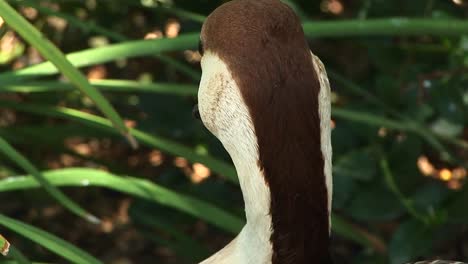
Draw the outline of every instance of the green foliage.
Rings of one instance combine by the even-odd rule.
[[[0,0],[0,16],[17,32],[37,49],[40,53],[60,70],[62,74],[70,80],[76,87],[93,100],[96,104],[108,117],[120,132],[126,135],[128,131],[121,118],[109,103],[98,90],[92,87],[84,76],[69,62],[55,45],[44,37],[41,33],[24,18],[19,14],[4,0]]]
[[[45,194],[50,194],[66,208],[81,215],[90,215],[71,200],[75,200],[101,218],[105,216],[106,206],[96,208],[86,201],[93,199],[109,204],[115,199],[132,198],[127,214],[130,221],[126,225],[151,245],[171,249],[178,263],[194,263],[211,254],[219,245],[210,243],[213,237],[228,242],[243,226],[242,201],[235,171],[221,145],[197,122],[191,119],[190,110],[195,102],[200,74],[199,65],[187,59],[198,43],[201,24],[209,13],[223,2],[167,1],[61,1],[0,1],[0,15],[6,23],[0,26],[0,40],[18,34],[9,51],[0,51],[0,151],[6,159],[0,161],[0,224],[14,243],[9,258],[0,258],[0,263],[31,263],[26,259],[78,263],[111,263],[106,253],[96,249],[99,245],[87,243],[72,245],[50,225],[36,224],[40,221],[58,221],[57,225],[67,227],[67,223],[37,213],[54,204]],[[468,189],[462,184],[467,180],[454,178],[456,173],[468,169],[468,74],[468,24],[466,8],[447,1],[379,1],[365,0],[344,6],[344,13],[334,13],[326,7],[327,1],[287,1],[301,18],[312,50],[326,64],[333,90],[334,210],[332,222],[337,258],[344,263],[400,263],[438,256],[463,260],[463,255],[453,253],[452,248],[467,246],[462,237],[468,218],[465,208],[468,201]],[[176,166],[167,161],[150,169],[150,173],[128,161],[127,156],[137,155],[140,163],[150,163],[145,155],[152,150],[162,151],[166,160],[185,158],[189,165]],[[111,152],[97,155],[81,153],[66,143],[77,138],[85,142],[111,142]],[[180,23],[181,31],[176,37],[142,40],[147,33],[166,28],[171,20]],[[210,170],[211,176],[199,184],[192,183],[186,170],[199,162]],[[424,177],[419,164],[425,156],[433,166],[432,177]],[[121,133],[140,144],[140,150],[133,150],[120,139]],[[78,164],[51,166],[63,155],[71,158]],[[105,73],[96,79],[86,78],[86,74],[103,67]],[[441,169],[449,170],[451,179],[437,180]],[[135,260],[139,263],[154,263],[156,257],[152,256]],[[60,18],[66,27],[55,26],[49,18]],[[32,57],[31,47],[38,51],[46,61]],[[133,128],[127,128],[123,120],[133,120],[137,125]],[[28,14],[24,7],[31,7],[39,12],[35,15]],[[37,244],[54,254],[35,250]],[[69,219],[75,218],[61,211]],[[107,117],[97,116],[100,111]],[[114,250],[110,244],[106,251]]]
[[[7,227],[12,230],[28,238],[61,256],[66,259],[74,263],[91,264],[98,264],[103,263],[85,252],[69,243],[59,238],[41,230],[34,227],[18,221],[0,214],[0,225]]]
[[[88,213],[78,205],[71,200],[64,194],[47,180],[38,170],[35,166],[22,155],[15,150],[7,141],[0,137],[0,152],[1,152],[26,171],[30,173],[34,176],[35,180],[52,196],[56,199],[65,207],[75,214],[88,220],[94,222],[98,221],[96,218]]]
[[[174,208],[198,218],[202,219],[229,232],[235,233],[239,232],[243,224],[242,220],[207,203],[191,197],[175,192],[142,179],[113,175],[102,171],[84,168],[82,169],[74,169],[56,170],[43,173],[44,177],[52,184],[56,186],[75,186],[82,187],[95,186],[111,188],[120,192],[130,194],[136,197],[144,198],[163,205]],[[0,192],[27,189],[40,186],[30,177],[16,177],[0,181]]]

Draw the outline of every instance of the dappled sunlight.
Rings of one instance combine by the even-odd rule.
[[[322,0],[320,7],[322,12],[328,13],[332,13],[334,15],[338,15],[344,12],[344,8],[343,3],[339,0]]]
[[[176,157],[174,160],[174,165],[179,168],[187,168],[189,164],[187,160],[188,159],[186,159],[182,157]]]
[[[20,55],[24,50],[24,45],[14,32],[8,30],[0,39],[0,63],[6,63],[12,60]],[[17,69],[23,67],[24,67],[24,61],[22,65],[17,65],[13,68]],[[0,22],[1,24],[1,19]]]
[[[426,176],[430,176],[435,175],[435,169],[426,156],[422,156],[418,158],[417,164],[419,169],[422,174]]]
[[[211,170],[207,167],[204,165],[200,163],[193,163],[192,165],[184,158],[180,157],[176,157],[173,162],[175,166],[181,169],[184,173],[190,179],[192,183],[198,184],[202,182],[211,176]]]
[[[138,124],[139,123],[135,120],[125,119],[124,122],[125,126],[129,128],[136,128]]]
[[[191,173],[190,178],[192,182],[197,184],[200,183],[208,178],[211,174],[211,170],[204,165],[199,163],[194,163],[192,166],[193,170],[192,175]]]
[[[147,33],[144,37],[144,39],[155,39],[162,38],[163,36],[163,35],[162,31],[158,30],[154,30],[152,31]]]
[[[461,189],[466,181],[467,172],[465,168],[459,167],[452,169],[444,168],[438,169],[434,167],[426,156],[421,156],[418,158],[417,165],[419,170],[424,176],[434,178],[446,183],[447,187],[451,189],[457,190]]]
[[[186,50],[184,51],[185,59],[189,62],[195,64],[195,63],[199,63],[201,60],[201,56],[198,51],[190,50]]]
[[[19,9],[22,15],[23,15],[30,20],[32,20],[36,19],[39,13],[36,8],[30,7],[23,7]],[[58,8],[58,7],[56,4],[54,9],[57,10]],[[52,8],[54,7],[50,6],[48,6]]]
[[[104,79],[108,76],[107,69],[104,65],[96,65],[98,66],[94,66],[89,69],[87,75],[88,80],[97,80]]]
[[[161,151],[157,150],[152,150],[148,155],[148,161],[151,165],[156,166],[160,166],[164,161],[164,157]]]
[[[244,224],[244,195],[240,190],[236,170],[222,144],[191,114],[198,99],[202,55],[197,51],[202,25],[210,13],[224,1],[187,1],[159,0],[117,1],[54,1],[44,0],[10,1],[0,0],[0,24],[0,200],[0,231],[33,262],[135,264],[156,263],[197,263],[235,237]],[[468,101],[467,59],[468,45],[467,0],[429,1],[424,4],[414,1],[368,1],[328,0],[312,1],[284,0],[301,19],[308,47],[323,63],[330,81],[332,110],[330,123],[333,149],[332,253],[338,263],[406,263],[424,258],[465,259],[468,241],[465,237],[468,215],[463,209],[467,202],[468,135],[466,105]],[[254,77],[262,74],[278,77],[273,94],[260,92],[260,99],[271,99],[266,115],[294,107],[312,107],[312,101],[302,104],[292,101],[283,109],[274,109],[277,94],[295,95],[296,89],[282,90],[290,69],[295,71],[295,50],[287,45],[262,59],[261,64],[245,72],[252,75],[252,82],[242,85],[242,74],[233,74],[251,54],[243,39],[231,36],[243,49],[229,69],[240,86],[264,82]],[[271,136],[275,152],[294,147],[292,155],[310,154],[301,147],[281,143],[284,138],[276,137],[276,129],[292,129],[279,123],[264,130]],[[282,38],[283,29],[275,16],[268,31],[260,32],[265,53],[272,42]],[[42,229],[51,237],[35,233],[17,234],[8,221],[9,216],[26,230]],[[25,19],[24,25],[7,14],[4,2],[13,7],[9,12]],[[63,197],[85,211],[84,215],[70,209]],[[273,60],[281,52],[286,55],[285,65]],[[139,149],[132,148],[129,134],[139,143]],[[320,155],[319,142],[313,142],[314,154]],[[280,177],[298,177],[285,169]],[[241,18],[238,26],[252,21],[242,21],[241,12],[231,19]],[[314,186],[303,190],[317,194]],[[289,183],[286,179],[283,186],[286,193]],[[221,38],[228,30],[219,29]],[[40,180],[42,176],[53,189]],[[217,46],[204,43],[207,49]],[[301,192],[290,196],[301,198]]]
[[[457,5],[464,5],[468,4],[468,2],[465,0],[453,0],[451,1]]]
[[[128,199],[123,199],[118,203],[118,207],[117,212],[110,216],[102,219],[102,220],[99,226],[100,231],[107,234],[112,233],[115,229],[123,226],[127,224],[129,224],[130,219],[129,214],[129,209],[131,205],[132,201],[133,200],[126,198]]]
[[[165,35],[169,38],[174,38],[178,36],[180,31],[181,27],[180,23],[176,20],[175,19],[171,19],[166,23],[165,28]]]
[[[383,137],[382,138],[387,136],[387,128],[383,127],[381,127],[378,129],[378,133],[379,137]]]
[[[68,24],[66,20],[58,17],[49,17],[47,20],[49,26],[50,26],[56,30],[58,31],[62,31],[66,28]]]

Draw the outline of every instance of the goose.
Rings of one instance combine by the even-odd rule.
[[[318,57],[310,51],[298,16],[286,5],[279,0],[232,0],[220,6],[210,14],[203,24],[200,39],[199,51],[202,56],[201,62],[202,74],[198,94],[198,103],[194,108],[194,114],[214,136],[218,138],[230,156],[236,169],[245,205],[246,224],[236,238],[201,264],[333,264],[329,250],[331,225],[330,218],[332,199],[332,166],[330,86],[324,66]]]

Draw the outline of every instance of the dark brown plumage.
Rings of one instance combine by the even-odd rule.
[[[273,245],[273,264],[304,264],[314,263],[329,264],[331,260],[329,253],[329,220],[323,158],[320,148],[320,123],[318,109],[318,94],[320,90],[320,84],[314,69],[309,48],[299,19],[289,7],[278,0],[235,0],[227,3],[215,10],[208,18],[203,27],[201,38],[204,49],[217,54],[228,66],[250,111],[258,141],[260,158],[259,163],[271,192],[271,211],[273,226],[271,241]]]

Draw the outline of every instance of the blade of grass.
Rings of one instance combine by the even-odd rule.
[[[445,36],[453,36],[466,34],[468,31],[468,21],[459,19],[421,19],[397,17],[391,18],[374,19],[358,20],[347,20],[325,21],[308,21],[303,24],[304,32],[308,38],[327,37],[344,37],[367,36],[397,36],[420,35]]]
[[[99,89],[104,91],[119,92],[143,92],[156,93],[171,94],[183,96],[195,96],[197,93],[197,86],[187,84],[165,83],[154,83],[126,80],[104,79],[102,80],[91,80],[90,84]],[[0,92],[30,93],[43,92],[70,91],[74,89],[72,84],[66,82],[52,81],[37,81],[35,82],[28,82],[16,84],[8,84],[0,86]]]
[[[416,124],[414,124],[413,130],[417,133],[431,145],[439,152],[439,156],[442,160],[447,161],[453,163],[458,162],[456,163],[464,164],[464,166],[467,166],[465,162],[457,158],[447,149],[445,145],[443,145],[430,131],[429,133],[429,129],[425,130],[425,129],[420,127]]]
[[[43,172],[44,176],[55,186],[69,186],[86,187],[91,186],[104,187],[145,199],[176,209],[203,220],[233,234],[238,233],[243,224],[243,220],[208,203],[192,197],[178,193],[164,187],[155,184],[147,180],[124,176],[117,176],[107,172],[93,169],[83,168],[73,168],[51,171],[47,171]],[[13,177],[0,181],[0,192],[29,189],[40,187],[30,175],[26,177]]]
[[[125,36],[115,32],[107,29],[96,24],[85,21],[80,20],[73,16],[60,12],[51,9],[37,4],[36,2],[27,0],[22,0],[15,3],[32,7],[47,15],[59,17],[64,19],[72,26],[74,26],[86,32],[92,32],[103,35],[113,41],[120,42],[129,41],[130,39]],[[182,73],[186,74],[187,76],[191,78],[195,81],[199,81],[201,74],[187,65],[168,56],[161,54],[152,55],[164,63],[165,63],[173,67]]]
[[[53,124],[39,125],[16,125],[12,127],[0,128],[0,135],[11,144],[16,144],[30,146],[33,148],[40,148],[49,146],[56,152],[66,149],[63,143],[68,137],[76,137],[89,138],[93,137],[98,138],[109,137],[110,135],[102,130],[88,129],[84,129],[80,124],[74,123],[62,124],[59,126]],[[61,150],[57,148],[62,147]]]
[[[128,140],[135,148],[136,146],[135,140],[128,133],[128,129],[125,125],[122,119],[105,97],[96,89],[89,84],[85,76],[84,76],[70,63],[56,46],[52,42],[47,39],[33,26],[24,18],[19,14],[4,0],[0,0],[0,15],[10,27],[20,34],[23,38],[33,46],[46,58],[58,68],[71,82],[94,102],[99,109],[111,120],[113,124]]]
[[[332,110],[332,115],[336,117],[348,120],[375,126],[384,126],[388,128],[400,130],[405,131],[410,131],[413,129],[404,123],[385,118],[375,115],[364,112],[357,111],[334,107]]]
[[[130,132],[138,141],[147,146],[159,149],[173,155],[185,157],[188,160],[192,162],[198,162],[204,164],[215,172],[226,177],[226,179],[233,183],[238,184],[238,182],[235,169],[227,163],[214,158],[208,155],[201,155],[189,148],[168,139],[167,139],[146,133],[137,129],[130,129]],[[54,117],[63,118],[79,122],[84,125],[96,128],[109,133],[116,133],[109,121],[101,117],[76,110],[62,107],[54,107],[36,104],[16,103],[9,101],[0,100],[0,106],[6,107],[34,114],[39,114]]]
[[[6,141],[0,136],[0,151],[13,162],[19,166],[25,171],[33,176],[38,183],[54,198],[62,205],[69,210],[75,214],[93,223],[99,223],[99,219],[92,215],[87,212],[69,198],[62,192],[54,186],[50,184],[47,180],[39,171],[35,166],[22,155],[18,152]]]
[[[0,237],[0,254],[4,255],[2,256],[7,256],[9,252],[10,248],[10,244],[1,234]]]
[[[23,236],[62,257],[68,260],[73,263],[84,264],[102,264],[102,262],[90,255],[84,251],[65,241],[53,235],[42,230],[27,224],[0,214],[0,225],[13,231]],[[33,182],[38,186],[32,177],[30,178],[32,183]]]
[[[464,140],[465,139],[453,138],[453,137],[441,134],[434,134],[438,137],[444,140],[449,143],[459,147],[461,147],[467,150],[468,150],[468,141]]]
[[[88,49],[71,53],[66,56],[67,60],[74,66],[78,68],[97,64],[104,63],[118,59],[128,58],[151,55],[163,52],[174,51],[189,49],[194,49],[198,42],[199,37],[198,33],[193,33],[189,34],[181,35],[179,37],[169,39],[165,38],[161,39],[129,41],[124,43],[110,45],[98,48]],[[16,82],[41,76],[53,75],[58,73],[57,69],[51,62],[44,62],[19,70],[0,74],[0,83],[4,84]]]

